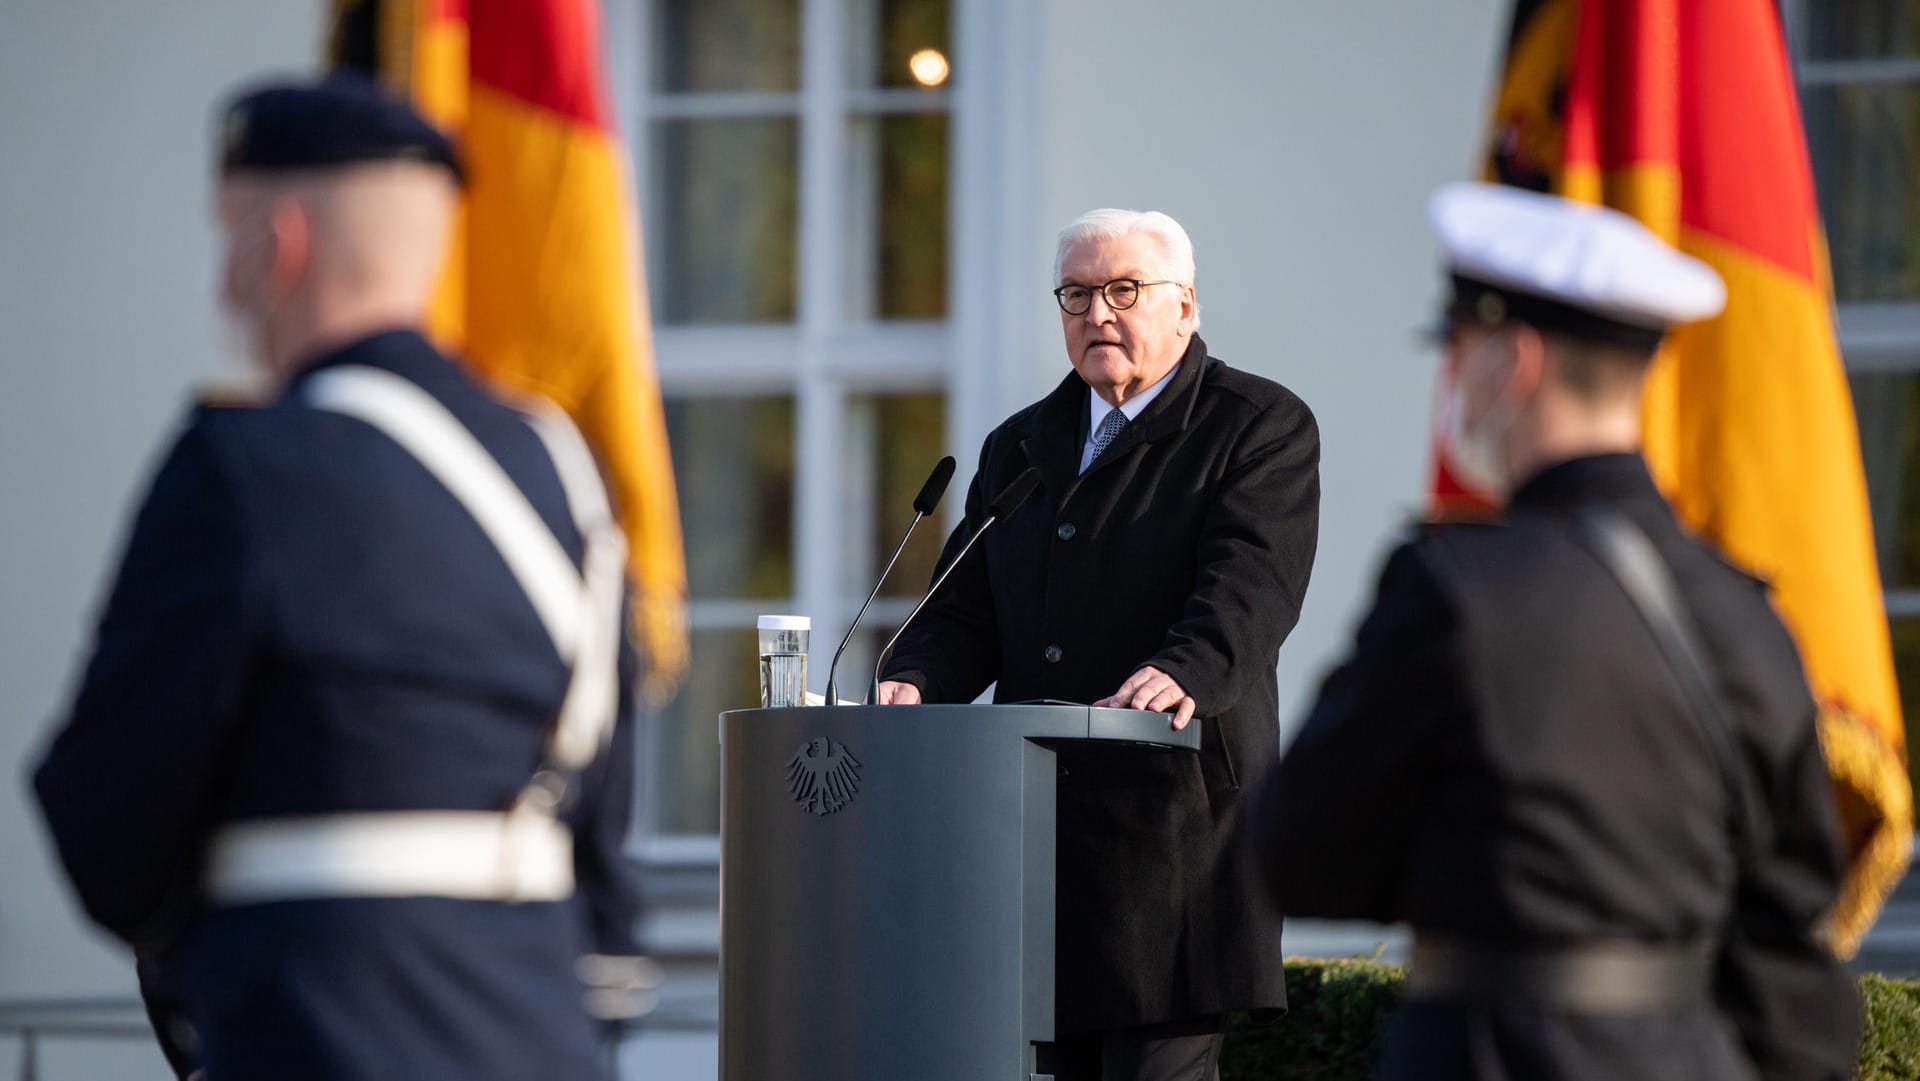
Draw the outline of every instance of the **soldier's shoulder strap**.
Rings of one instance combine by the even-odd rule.
[[[1711,666],[1666,562],[1643,530],[1624,514],[1612,509],[1586,508],[1575,517],[1576,531],[1584,546],[1614,577],[1641,615],[1688,700],[1689,712],[1705,733],[1727,790],[1736,851],[1744,860],[1760,842],[1761,819],[1739,745],[1738,731],[1719,694]]]
[[[322,371],[306,382],[303,398],[313,407],[352,416],[374,426],[411,454],[457,498],[490,538],[542,620],[560,656],[573,669],[567,695],[549,741],[548,765],[569,773],[586,766],[610,734],[618,697],[617,676],[626,543],[611,514],[605,488],[583,439],[559,410],[548,408],[527,415],[553,460],[573,515],[586,543],[584,564],[578,571],[559,541],[519,487],[463,423],[425,389],[397,374],[365,366],[343,366]]]

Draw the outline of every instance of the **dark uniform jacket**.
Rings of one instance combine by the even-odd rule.
[[[1298,617],[1316,547],[1319,433],[1308,407],[1289,390],[1211,358],[1196,336],[1168,385],[1081,476],[1077,473],[1087,431],[1088,387],[1072,373],[1049,396],[1010,418],[986,438],[963,520],[949,541],[943,564],[983,519],[992,496],[1030,466],[1042,470],[1043,486],[1009,519],[994,526],[899,643],[887,676],[917,684],[929,702],[968,702],[997,680],[996,701],[1043,699],[1090,702],[1111,694],[1140,666],[1159,666],[1196,699],[1203,744],[1199,756],[1117,747],[1067,746],[1059,755],[1058,822],[1057,1019],[1062,1034],[1161,1022],[1284,1003],[1279,919],[1256,904],[1246,876],[1213,874],[1214,859],[1236,816],[1242,783],[1263,774],[1277,757],[1277,651]]]
[[[1857,1030],[1855,991],[1816,931],[1837,893],[1842,866],[1832,797],[1797,651],[1758,583],[1680,529],[1638,455],[1579,458],[1544,470],[1515,493],[1502,525],[1436,527],[1392,554],[1350,659],[1330,675],[1308,720],[1249,819],[1271,894],[1289,914],[1395,921],[1456,941],[1544,947],[1616,938],[1664,945],[1721,941],[1712,1002],[1671,1015],[1608,1019],[1558,1014],[1529,1002],[1403,1006],[1389,1031],[1378,1070],[1382,1078],[1705,1079],[1765,1077],[1771,1081],[1850,1078]],[[1738,861],[1730,837],[1730,798],[1703,726],[1630,597],[1576,534],[1574,514],[1598,506],[1621,512],[1642,529],[1668,564],[1736,733],[1759,812],[1755,858]]]
[[[366,423],[300,403],[306,376],[337,364],[371,365],[413,380],[448,408],[501,464],[578,563],[583,547],[544,445],[527,423],[412,332],[396,332],[368,338],[319,361],[266,408],[199,410],[166,458],[134,527],[74,708],[34,778],[58,851],[90,916],[140,949],[180,986],[202,1039],[210,1078],[599,1078],[605,1070],[573,966],[583,951],[634,953],[635,884],[620,851],[632,799],[630,708],[624,698],[612,744],[583,778],[574,820],[577,894],[570,902],[513,904],[455,899],[326,899],[209,908],[196,895],[204,847],[219,825],[248,819],[367,811],[504,809],[538,766],[569,675],[529,601],[472,515],[409,453]]]

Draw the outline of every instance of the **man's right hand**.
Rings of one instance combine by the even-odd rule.
[[[896,681],[886,681],[879,684],[877,705],[898,705],[919,704],[922,700],[919,688],[911,683]]]

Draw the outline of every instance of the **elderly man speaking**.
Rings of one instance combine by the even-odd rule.
[[[1217,873],[1215,856],[1237,817],[1242,784],[1261,775],[1277,758],[1277,652],[1300,612],[1316,550],[1319,432],[1309,408],[1289,390],[1211,357],[1199,336],[1192,244],[1179,224],[1162,213],[1106,209],[1086,213],[1059,234],[1056,290],[1071,373],[1049,394],[990,432],[943,566],[984,519],[991,496],[1029,468],[1039,469],[1043,487],[962,562],[897,648],[880,689],[881,703],[966,702],[994,683],[999,702],[1048,698],[1171,712],[1175,728],[1203,720],[1200,755],[1151,754],[1090,744],[1061,749],[1058,792],[1057,1078],[1137,1081],[1215,1077],[1227,1010],[1283,1007],[1279,918],[1265,914],[1236,869]]]

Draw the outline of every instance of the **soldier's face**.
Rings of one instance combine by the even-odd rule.
[[[1120,237],[1087,239],[1069,249],[1061,264],[1060,285],[1079,284],[1095,290],[1088,311],[1079,315],[1061,314],[1069,362],[1103,400],[1116,405],[1153,385],[1177,364],[1185,351],[1197,309],[1192,285],[1172,283],[1141,288],[1133,307],[1116,311],[1098,290],[1107,283],[1122,277],[1157,282],[1170,276],[1164,272],[1165,260],[1155,239],[1146,233],[1131,233]]]
[[[1465,326],[1455,330],[1449,337],[1446,352],[1448,372],[1460,397],[1466,424],[1478,424],[1506,393],[1511,373],[1511,360],[1503,333],[1475,326]]]
[[[271,238],[267,220],[270,203],[263,188],[244,180],[236,180],[223,185],[220,191],[216,210],[222,238],[222,265],[218,301],[224,316],[245,327],[250,337],[259,335],[256,312],[263,308],[271,263]],[[256,351],[259,343],[249,340],[250,351]]]
[[[264,369],[272,367],[277,336],[285,338],[283,323],[289,299],[306,270],[306,214],[288,186],[243,176],[226,182],[219,193],[217,209],[223,240],[223,265],[220,302],[223,316],[245,342],[251,361]]]
[[[1520,404],[1510,392],[1512,364],[1504,333],[1465,325],[1450,332],[1446,346],[1448,393],[1444,449],[1448,466],[1456,478],[1481,494],[1499,499],[1507,495],[1510,482],[1508,437],[1519,415]]]

